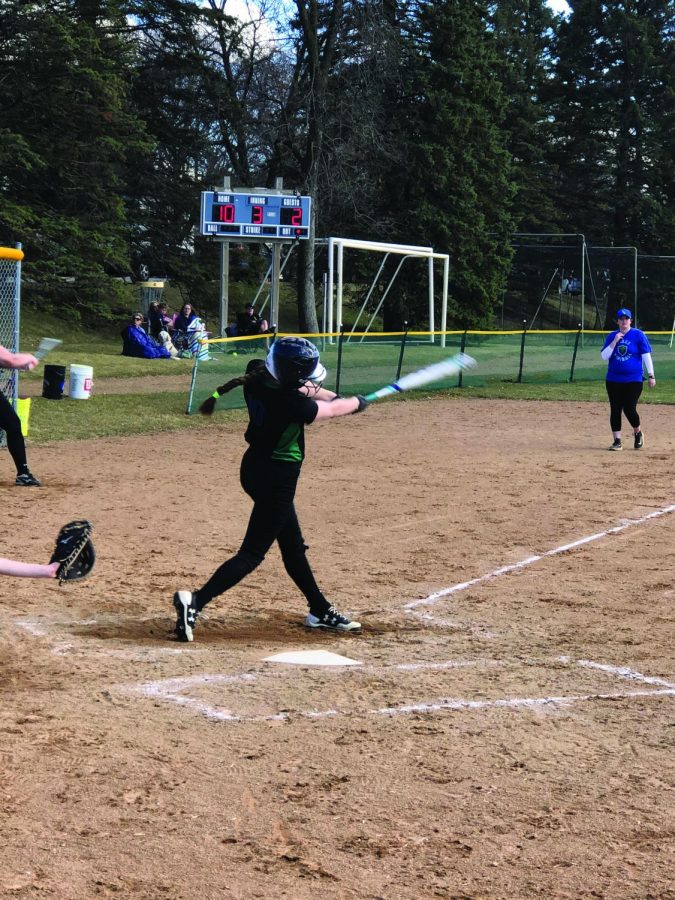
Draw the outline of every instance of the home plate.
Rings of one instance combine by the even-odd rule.
[[[338,654],[323,650],[315,650],[313,651],[301,651],[280,653],[264,659],[269,662],[303,665],[324,666],[347,666],[358,665],[361,663]]]

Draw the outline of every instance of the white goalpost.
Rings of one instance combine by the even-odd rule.
[[[365,330],[368,331],[375,317],[378,313],[397,274],[406,258],[426,258],[428,262],[428,302],[430,342],[434,342],[434,335],[436,330],[434,306],[434,260],[443,260],[441,322],[440,331],[445,333],[447,325],[447,310],[449,271],[449,255],[434,252],[433,248],[417,246],[331,237],[328,241],[328,280],[326,302],[326,323],[328,332],[337,332],[342,324],[344,259],[344,249],[350,249],[386,254],[358,315],[357,321],[363,312],[389,254],[403,257],[383,295]],[[445,335],[441,334],[441,346],[445,346]]]

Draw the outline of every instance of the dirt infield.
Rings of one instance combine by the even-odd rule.
[[[172,641],[171,595],[177,587],[197,587],[238,545],[250,507],[236,477],[243,443],[240,427],[30,448],[31,466],[46,484],[41,490],[15,489],[6,452],[0,474],[6,525],[2,556],[46,562],[58,526],[81,515],[93,521],[99,563],[88,582],[61,588],[51,582],[4,578],[0,603],[0,815],[3,850],[0,897],[79,899],[110,897],[149,900],[420,898],[674,898],[675,636],[673,625],[675,550],[675,407],[644,408],[646,449],[606,453],[609,434],[605,405],[436,400],[380,403],[362,415],[315,425],[308,431],[308,456],[297,501],[312,561],[327,595],[364,624],[361,637],[320,636],[303,629],[303,602],[285,576],[276,550],[250,578],[211,606],[191,646]],[[347,668],[266,663],[273,653],[326,650],[359,662]]]

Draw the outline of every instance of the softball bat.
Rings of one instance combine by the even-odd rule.
[[[396,382],[381,388],[365,397],[368,402],[372,402],[390,395],[418,388],[474,367],[477,363],[470,355],[459,353],[454,356],[405,375]]]

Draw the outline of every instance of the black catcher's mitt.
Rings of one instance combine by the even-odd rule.
[[[79,520],[69,522],[61,528],[57,536],[55,548],[49,563],[59,562],[57,573],[59,584],[69,581],[81,580],[89,575],[95,563],[95,551],[91,538],[93,527],[87,520]]]

